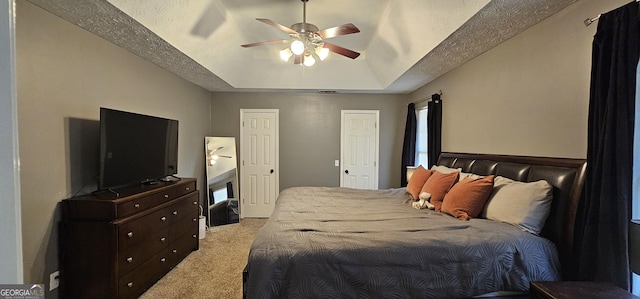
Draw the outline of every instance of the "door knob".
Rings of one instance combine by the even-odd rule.
[[[343,171],[346,173],[344,174],[349,174],[349,171],[347,170]]]
[[[274,169],[271,169],[270,172],[272,175],[274,173]]]

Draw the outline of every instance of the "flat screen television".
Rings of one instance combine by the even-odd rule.
[[[104,108],[100,108],[100,165],[99,186],[100,190],[145,183],[152,183],[177,173],[178,147],[178,121],[169,119]]]

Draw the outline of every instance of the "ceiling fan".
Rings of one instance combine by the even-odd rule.
[[[316,63],[316,59],[325,60],[330,51],[352,59],[356,58],[361,54],[352,50],[327,42],[326,40],[334,37],[361,32],[354,24],[350,23],[321,30],[315,25],[306,22],[306,3],[310,0],[301,0],[303,3],[303,22],[294,24],[289,27],[284,26],[269,19],[259,18],[255,19],[259,21],[272,26],[288,34],[290,38],[286,39],[267,41],[240,45],[246,48],[264,45],[277,44],[290,44],[290,46],[279,52],[282,60],[287,61],[294,55],[294,64],[303,64],[307,66],[311,66]]]
[[[225,147],[217,147],[216,149],[210,150],[208,147],[209,143],[207,141],[207,154],[206,152],[207,163],[209,166],[213,166],[220,157],[225,158],[233,158],[232,156],[226,155],[221,155],[215,153],[223,149]]]

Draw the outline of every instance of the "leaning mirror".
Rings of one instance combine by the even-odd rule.
[[[207,212],[208,226],[211,227],[232,223],[236,223],[239,221],[238,200],[237,202],[238,188],[236,150],[235,137],[205,137],[206,173],[208,189],[208,197]]]

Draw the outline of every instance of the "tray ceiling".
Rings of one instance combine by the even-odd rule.
[[[286,26],[302,21],[302,2],[298,0],[149,0],[141,1],[115,0],[28,0],[36,5],[196,84],[212,91],[329,91],[360,93],[406,93],[411,92],[557,12],[577,0],[310,0],[307,4],[307,21],[323,29],[352,22],[360,29],[360,33],[331,38],[332,43],[360,52],[361,56],[353,60],[332,53],[328,59],[309,67],[282,62],[278,58],[278,52],[284,45],[270,45],[251,48],[240,48],[241,44],[288,38],[287,34],[254,19],[267,18]]]

